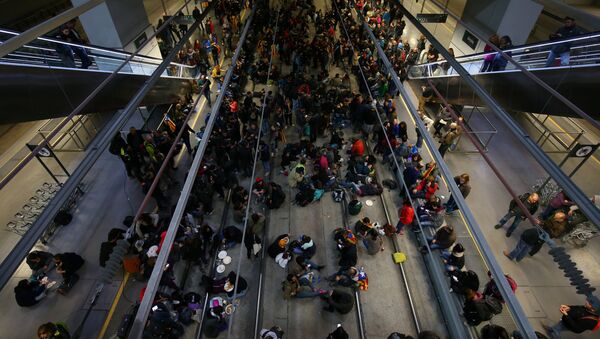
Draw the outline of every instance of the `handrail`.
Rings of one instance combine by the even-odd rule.
[[[55,39],[43,38],[39,38],[37,39],[48,41],[53,43],[76,47],[94,51],[99,51],[128,57],[132,55],[132,53],[120,52],[83,44],[77,44]],[[156,66],[160,65],[162,59],[141,55],[135,55],[132,62],[139,62]],[[20,47],[34,50],[38,49],[44,51],[56,53],[53,49],[26,44]],[[121,61],[125,59],[117,57],[116,56],[100,54],[91,54],[89,55],[95,58],[103,58]],[[173,62],[170,64],[176,65],[180,67],[193,68],[193,66]],[[16,50],[7,54],[7,56],[16,53],[21,53],[25,54],[27,53]],[[31,57],[36,57],[44,59],[43,57],[35,55]],[[2,33],[3,29],[0,29],[0,33]],[[2,42],[0,41],[0,46]]]
[[[560,66],[549,68],[544,67],[538,68],[529,68],[529,71],[550,71],[560,69],[564,70],[581,68],[598,67],[598,64],[580,64],[582,65],[566,66]],[[441,78],[458,76],[460,75],[458,72],[449,74],[429,75],[423,76],[411,76],[410,71],[407,79],[439,79]],[[473,73],[469,72],[470,75],[489,75],[493,74],[514,73],[522,73],[522,71],[518,69],[506,69],[501,71],[479,72]],[[418,66],[412,66],[413,68]]]
[[[458,62],[463,63],[474,62],[482,60],[483,57],[490,55],[496,54],[498,52],[486,52],[474,55],[457,57],[455,58]],[[525,50],[521,53],[516,55],[513,52],[512,59],[521,58],[526,56],[537,55],[548,55],[548,50],[535,51]],[[439,60],[439,61],[423,63],[414,65],[415,67],[419,67],[436,64],[441,64],[445,62],[445,60]],[[600,46],[600,43],[595,43],[595,44],[580,46],[571,47],[571,50],[574,50]],[[541,61],[545,62],[547,58],[546,56],[538,58],[532,59],[525,59],[524,62],[519,62],[522,66],[526,62],[537,61]],[[590,55],[588,54],[581,54],[579,55],[574,55],[570,58],[570,62],[576,59]],[[513,50],[504,50],[504,52],[510,52]]]
[[[199,168],[210,139],[210,135],[220,112],[220,108],[228,86],[233,74],[234,67],[241,53],[248,31],[258,5],[255,4],[251,13],[247,20],[242,34],[238,42],[237,47],[231,62],[232,66],[227,71],[222,84],[223,89],[212,106],[211,114],[205,129],[204,136],[200,142],[191,166],[182,189],[165,236],[162,247],[164,250],[160,251],[155,264],[155,267],[147,283],[145,292],[135,317],[129,337],[133,339],[138,339],[142,337],[143,331],[148,317],[157,291],[159,287],[163,271],[170,253],[170,249],[175,239],[176,232],[182,217],[194,183]]]
[[[43,22],[12,38],[0,45],[0,58],[24,45],[25,44],[41,36],[51,30],[75,18],[102,3],[104,3],[104,0],[90,0],[83,4],[65,11],[50,19]]]
[[[553,88],[523,67],[504,51],[491,43],[490,47],[502,55],[503,58],[507,60],[523,73],[525,75],[552,95],[564,104],[570,109],[576,113],[597,129],[600,130],[600,123],[578,107]],[[594,222],[600,229],[600,215],[597,210],[597,208],[587,199],[584,203],[585,207],[582,209],[586,215],[591,214],[597,214],[598,219]],[[467,29],[471,27],[463,21],[457,16],[450,12],[435,0],[430,0],[435,4],[456,20]],[[440,51],[446,59],[453,58],[446,50]],[[571,40],[584,39],[584,37],[577,36]],[[483,38],[475,31],[475,35],[480,39]],[[439,43],[437,48],[444,49],[444,47]],[[577,196],[582,192],[577,189]],[[459,63],[453,60],[455,64],[459,65]],[[469,77],[469,82],[474,79]]]
[[[176,18],[173,16],[167,20],[132,54],[116,69],[93,90],[68,116],[68,118],[72,118],[81,112],[100,92],[107,84],[113,80],[121,69],[122,69],[150,42],[152,38],[156,37],[162,30],[166,29],[170,26],[170,22]],[[46,146],[46,142],[42,141],[37,147],[33,149],[21,163],[16,167],[4,178],[0,182],[0,190],[5,187],[12,178],[19,172]],[[63,123],[59,124],[53,132],[48,135],[48,138],[53,138],[66,124],[67,119]],[[9,53],[2,53],[2,48],[9,42],[18,37],[15,37],[4,44],[0,46],[0,58]],[[178,11],[180,11],[193,0],[187,0]],[[207,9],[202,14],[204,18]],[[0,286],[2,286],[2,282],[0,279]]]
[[[528,44],[518,46],[504,51],[513,53],[517,51],[522,51],[526,52],[526,50],[531,49],[554,45],[555,44],[578,41],[595,38],[600,38],[600,32],[593,32],[587,34],[579,35],[575,37],[552,40],[547,40],[547,41]],[[485,56],[489,54],[494,54],[497,52],[479,52],[477,53],[469,54],[458,57],[455,59],[460,60],[464,58],[474,58],[481,57]],[[487,41],[487,39],[483,39],[474,33],[479,39],[483,41]],[[455,15],[448,11],[447,13],[451,16]],[[461,22],[459,20],[459,23],[463,24],[467,29],[468,27]],[[435,3],[437,1],[431,0]],[[574,49],[575,47],[571,48]]]
[[[36,40],[67,45],[77,47],[88,49],[96,50],[109,53],[126,56],[132,54],[127,52],[105,47],[88,44],[81,44],[73,43],[53,38],[39,36]],[[9,35],[17,36],[22,33],[4,28],[0,28],[0,33],[11,34]],[[158,62],[159,65],[162,59],[150,56],[143,55],[145,56],[138,56],[138,58],[149,59]],[[30,46],[27,44],[25,44],[20,47],[33,48],[37,47],[42,48],[37,46]]]
[[[79,184],[114,138],[114,132],[120,130],[134,113],[145,96],[153,87],[176,54],[193,33],[190,29],[165,59],[163,63],[153,73],[148,79],[143,87],[139,89],[121,113],[114,116],[108,127],[103,129],[101,133],[94,139],[85,157],[49,203],[29,230],[19,241],[14,248],[0,264],[0,288],[4,287],[17,269],[22,263],[24,258],[38,240],[57,213],[77,188]],[[213,5],[212,1],[201,18],[205,17]],[[47,146],[47,141],[42,141],[36,149]],[[49,134],[47,138],[52,139],[56,134]],[[66,125],[66,121],[60,125]]]

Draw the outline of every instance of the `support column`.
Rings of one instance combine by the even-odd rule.
[[[120,49],[129,52],[133,52],[154,33],[154,27],[149,23],[146,11],[142,1],[107,0],[93,9],[83,14],[79,17],[86,34],[89,39],[91,44],[109,48]],[[157,40],[152,37],[152,41],[138,54],[150,56],[162,59]],[[109,65],[97,61],[100,68],[110,70]],[[72,0],[74,6],[78,5],[88,0]]]
[[[525,44],[543,8],[544,7],[535,1],[529,0],[469,0],[466,5],[463,13],[462,20],[474,26],[478,31],[486,37],[496,33],[500,36],[509,35],[514,46]],[[456,55],[461,55],[470,54],[482,51],[488,41],[480,41],[470,32],[458,24],[452,38],[451,46],[454,50]]]

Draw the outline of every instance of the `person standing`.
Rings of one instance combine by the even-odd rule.
[[[543,323],[543,326],[547,333],[553,338],[562,338],[561,332],[568,331],[579,334],[588,331],[598,331],[600,328],[600,322],[598,313],[588,301],[584,306],[577,305],[561,305],[559,310],[562,315],[561,320],[553,326],[549,326]]]
[[[454,177],[454,180],[459,189],[459,190],[462,195],[465,200],[469,194],[471,190],[470,181],[470,176],[466,173],[464,173],[459,176]],[[447,214],[451,213],[459,209],[452,194],[449,199],[445,205]]]
[[[396,230],[399,235],[404,235],[404,227],[408,226],[413,224],[414,218],[414,210],[411,204],[410,199],[404,198],[403,205],[398,211],[399,220],[396,227]]]
[[[444,157],[445,153],[456,140],[459,136],[460,135],[460,131],[458,129],[458,125],[454,122],[450,124],[450,129],[441,139],[441,143],[438,150],[441,156]]]
[[[526,254],[533,256],[540,250],[544,243],[544,240],[540,236],[540,232],[536,227],[531,227],[522,232],[519,241],[514,249],[510,252],[504,249],[503,253],[509,260],[519,262],[524,258]]]
[[[83,42],[76,31],[64,25],[61,29],[59,34],[57,38],[73,44],[83,44]],[[67,47],[69,47],[73,53],[79,57],[81,61],[81,69],[87,69],[92,63],[92,62],[84,48],[71,45]]]
[[[569,66],[570,56],[571,42],[565,42],[563,43],[558,43],[553,46],[548,54],[548,58],[546,62],[545,67],[551,67],[557,57],[559,57],[561,66]],[[550,35],[551,40],[563,39],[568,38],[582,34],[582,32],[580,28],[576,26],[575,19],[568,16],[564,18],[564,26],[558,29],[555,33]]]
[[[525,220],[525,216],[513,198],[509,205],[509,209],[506,215],[502,217],[500,221],[493,227],[496,229],[500,229],[509,219],[514,217],[513,223],[508,229],[506,233],[506,237],[510,237],[513,231],[517,228],[521,221]],[[537,210],[539,206],[539,194],[535,193],[526,193],[520,196],[519,195],[519,200],[526,206],[530,214],[534,214]]]
[[[198,86],[202,93],[205,97],[207,101],[209,108],[212,108],[211,95],[211,88],[210,90],[211,83],[209,79],[207,78],[205,74],[202,74],[199,79],[198,82]]]

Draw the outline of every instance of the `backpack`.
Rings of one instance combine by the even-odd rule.
[[[297,193],[295,199],[296,203],[302,207],[306,206],[312,202],[314,198],[314,190],[312,189],[307,189],[309,190],[304,190]]]
[[[495,280],[491,279],[486,285],[483,291],[483,294],[487,296],[491,296],[495,298],[504,304],[504,300],[501,294],[495,281]],[[509,275],[505,275],[506,279],[514,293],[517,289],[517,284],[515,280],[511,277]]]
[[[345,194],[343,190],[341,189],[336,189],[332,192],[333,200],[336,202],[341,202],[344,198]]]
[[[358,215],[360,212],[362,208],[362,204],[361,202],[357,200],[352,200],[348,205],[348,213],[351,215]]]
[[[467,271],[453,271],[451,274],[451,279],[450,286],[456,293],[461,294],[465,294],[467,289],[471,289],[475,291],[479,290],[479,279],[477,275],[473,270],[469,270]]]
[[[493,316],[502,313],[502,305],[496,298],[489,296],[484,296],[483,298],[475,300],[469,300],[465,302],[463,309],[463,313],[468,324],[472,326],[478,326],[481,322],[491,320]]]
[[[391,190],[395,189],[398,187],[395,181],[391,179],[385,179],[382,181],[382,185],[387,188]]]
[[[72,220],[73,218],[72,214],[71,214],[65,210],[60,210],[57,214],[54,219],[54,222],[59,225],[64,226],[68,225]]]
[[[316,189],[315,191],[314,189],[314,194],[313,201],[319,201],[323,195],[324,194],[324,190],[322,189]]]

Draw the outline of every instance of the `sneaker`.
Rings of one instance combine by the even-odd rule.
[[[512,261],[513,259],[510,255],[506,250],[502,250],[504,251],[502,252],[504,256],[508,258],[508,259]]]
[[[507,231],[505,235],[507,238],[511,236],[512,235],[512,231]]]
[[[493,227],[496,229],[499,229],[503,226],[501,224],[497,224]]]

